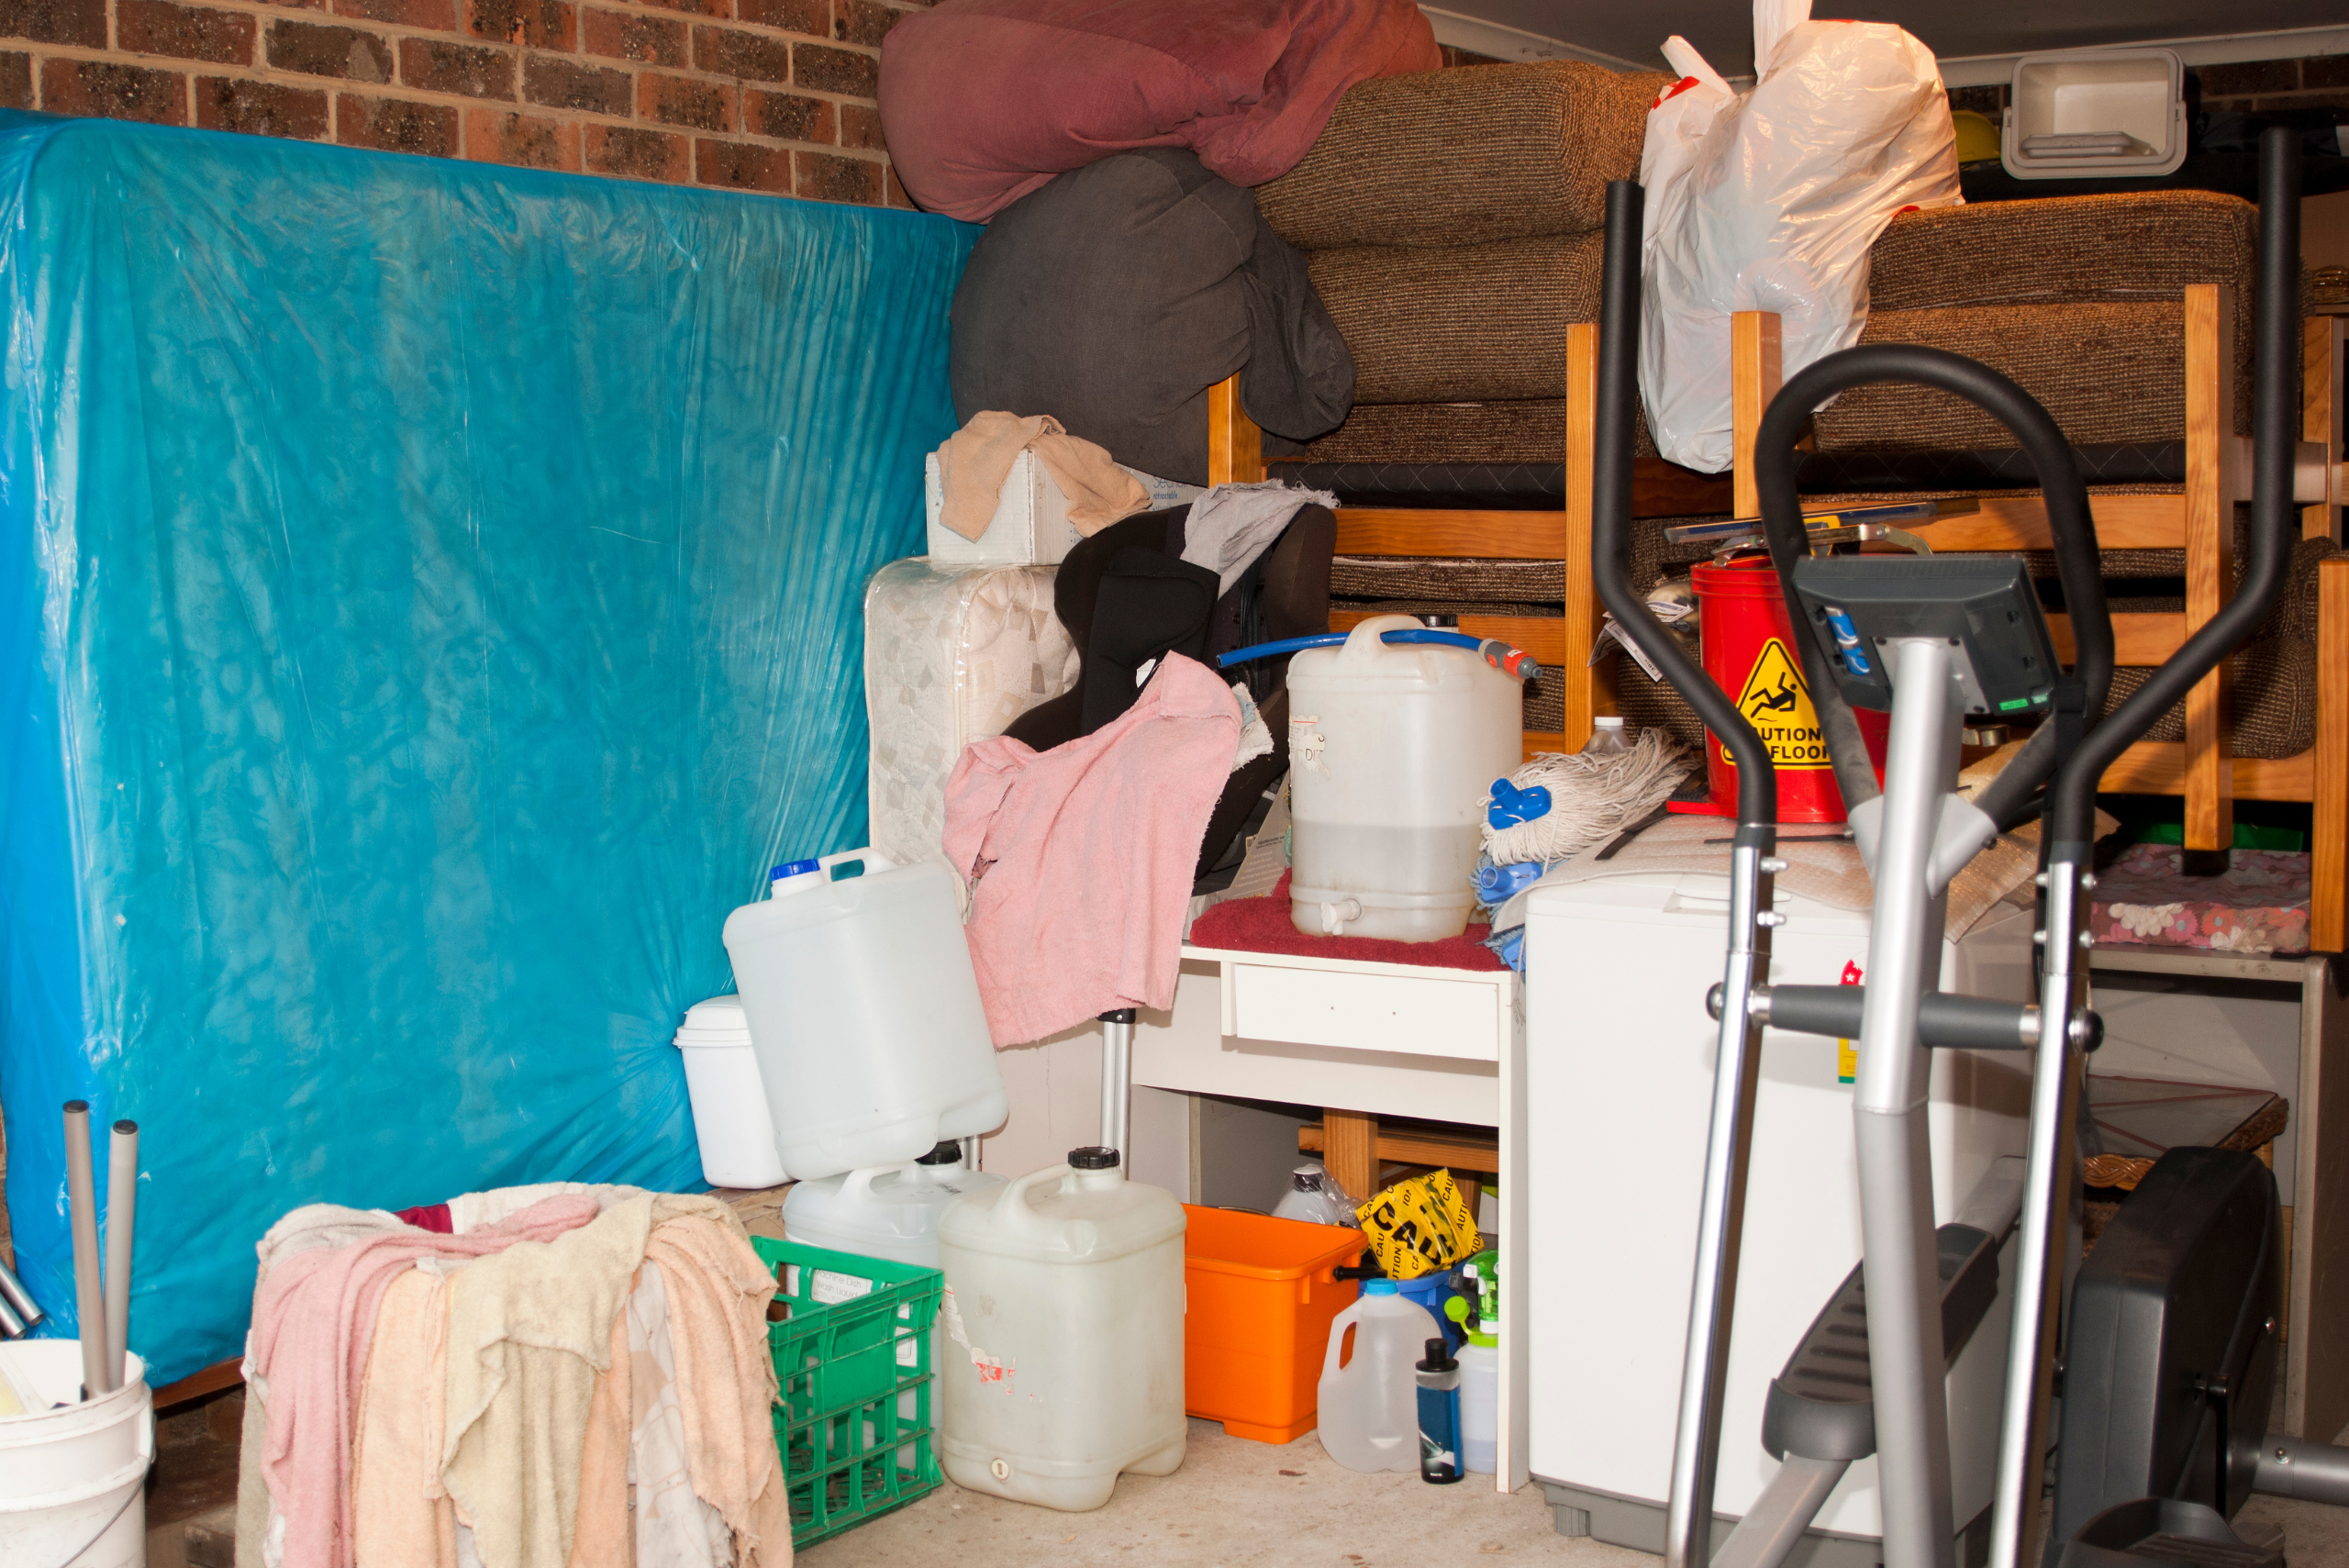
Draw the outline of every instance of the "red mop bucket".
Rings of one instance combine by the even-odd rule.
[[[1766,557],[1756,556],[1722,565],[1698,564],[1691,571],[1706,673],[1735,702],[1768,748],[1777,776],[1777,819],[1782,823],[1842,823],[1847,817],[1812,701],[1804,679],[1778,578]],[[1706,749],[1711,812],[1736,814],[1738,769],[1726,747],[1709,731]],[[1882,775],[1889,715],[1860,708],[1854,716],[1879,779]]]

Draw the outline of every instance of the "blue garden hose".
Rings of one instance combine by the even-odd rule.
[[[1520,649],[1496,639],[1482,639],[1458,631],[1426,628],[1400,628],[1382,633],[1382,640],[1388,643],[1417,643],[1460,647],[1477,653],[1491,666],[1523,682],[1534,679],[1542,673],[1537,662]],[[1290,653],[1305,649],[1341,645],[1348,639],[1349,633],[1332,632],[1286,639],[1233,651],[1218,656],[1217,664],[1223,668]]]

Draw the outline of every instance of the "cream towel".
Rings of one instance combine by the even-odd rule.
[[[1000,493],[1019,452],[1031,449],[1068,499],[1070,522],[1087,537],[1120,518],[1148,509],[1150,496],[1139,480],[1116,463],[1105,448],[1068,434],[1058,420],[1049,416],[1024,417],[999,411],[982,411],[937,450],[941,495],[941,524],[964,538],[975,540],[983,535],[999,503]]]

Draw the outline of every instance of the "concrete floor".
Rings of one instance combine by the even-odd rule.
[[[1502,1497],[1484,1476],[1442,1487],[1425,1485],[1414,1474],[1361,1474],[1336,1465],[1312,1433],[1280,1448],[1227,1436],[1218,1423],[1193,1419],[1184,1468],[1167,1478],[1124,1476],[1109,1504],[1089,1514],[1064,1514],[960,1490],[950,1483],[905,1508],[796,1554],[802,1568],[952,1562],[957,1568],[1032,1568],[1033,1564],[1213,1565],[1217,1568],[1435,1568],[1516,1562],[1628,1568],[1657,1561],[1639,1552],[1556,1536],[1538,1485]]]
[[[1570,1563],[1582,1568],[1650,1568],[1662,1560],[1639,1551],[1557,1536],[1538,1485],[1502,1497],[1481,1476],[1453,1486],[1429,1486],[1411,1474],[1360,1474],[1335,1464],[1312,1433],[1281,1448],[1229,1437],[1217,1423],[1192,1419],[1186,1465],[1168,1478],[1123,1477],[1110,1503],[1090,1514],[1064,1514],[961,1490],[949,1483],[901,1510],[796,1554],[800,1568],[841,1568],[951,1562],[958,1568],[1032,1568],[1033,1564],[1253,1568],[1431,1568],[1512,1562]],[[2349,1568],[2349,1509],[2256,1496],[2235,1519],[2236,1529],[2252,1539],[2263,1525],[2283,1528],[2290,1568]]]

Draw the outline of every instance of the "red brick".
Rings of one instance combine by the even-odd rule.
[[[792,154],[796,168],[794,193],[802,197],[830,202],[881,205],[884,195],[883,175],[886,166],[881,162],[808,151],[796,151]]]
[[[2299,85],[2299,62],[2293,59],[2202,65],[2197,68],[2203,95],[2219,95],[2295,91]]]
[[[205,128],[309,140],[323,139],[328,129],[328,99],[323,91],[248,80],[213,77],[197,79],[195,93],[196,124]]]
[[[106,0],[0,0],[0,35],[42,42],[101,49],[107,47]]]
[[[271,23],[267,36],[268,63],[276,69],[372,83],[389,83],[393,77],[393,53],[388,42],[373,33],[355,28],[282,20]]]
[[[31,108],[33,102],[31,56],[17,52],[0,53],[0,106],[22,109]]]
[[[737,0],[737,16],[740,21],[818,38],[829,37],[830,21],[829,0]]]
[[[732,14],[732,0],[645,0],[645,3],[680,13],[695,14],[718,18],[730,17]]]
[[[916,205],[896,172],[893,166],[885,171],[886,205],[892,208],[917,210]]]
[[[886,34],[906,13],[871,0],[832,0],[832,20],[831,36],[838,40],[878,49]]]
[[[749,133],[774,139],[830,144],[835,140],[834,107],[829,101],[793,95],[748,90],[744,98],[743,129]]]
[[[469,161],[488,161],[528,167],[577,172],[581,165],[579,125],[573,123],[487,108],[470,108],[465,111],[465,155]]]
[[[694,64],[702,71],[751,80],[782,83],[790,82],[791,46],[783,40],[729,28],[702,26],[693,29]]]
[[[689,54],[685,24],[670,19],[607,10],[589,10],[582,16],[583,47],[584,53],[672,67],[685,67]]]
[[[885,150],[883,126],[878,110],[868,106],[844,103],[839,106],[839,141],[841,146],[879,151]]]
[[[575,109],[625,117],[630,114],[631,84],[627,72],[540,55],[526,59],[523,82],[524,96],[528,102],[551,107]]]
[[[351,146],[442,157],[453,157],[457,151],[458,111],[452,107],[395,99],[362,97],[348,94],[337,95],[337,141]]]
[[[406,86],[470,97],[511,100],[515,95],[515,61],[511,55],[496,49],[447,40],[412,38],[399,40],[400,77]]]
[[[176,72],[158,71],[111,62],[51,58],[42,62],[42,98],[44,109],[55,114],[93,117],[182,126],[186,122],[187,78]]]
[[[737,89],[729,85],[646,72],[638,76],[636,118],[695,129],[723,132],[737,128]]]
[[[457,30],[457,10],[455,0],[334,0],[334,11],[340,16],[445,32]]]
[[[588,172],[605,175],[684,183],[688,178],[690,162],[687,139],[679,135],[633,128],[589,124],[584,128],[583,147],[584,166]]]
[[[170,0],[117,0],[117,48],[127,53],[166,56],[217,63],[248,65],[253,63],[256,26],[251,16],[178,5]]]
[[[260,0],[263,4],[284,8],[310,10],[323,12],[328,9],[328,0]]]
[[[696,179],[702,184],[788,195],[792,189],[792,153],[752,145],[702,139],[696,142]]]
[[[467,30],[480,38],[537,49],[568,51],[574,48],[574,7],[564,0],[468,0]]]
[[[877,95],[878,60],[875,56],[816,44],[799,44],[793,46],[794,68],[793,81],[796,85],[851,96],[872,99]]]

